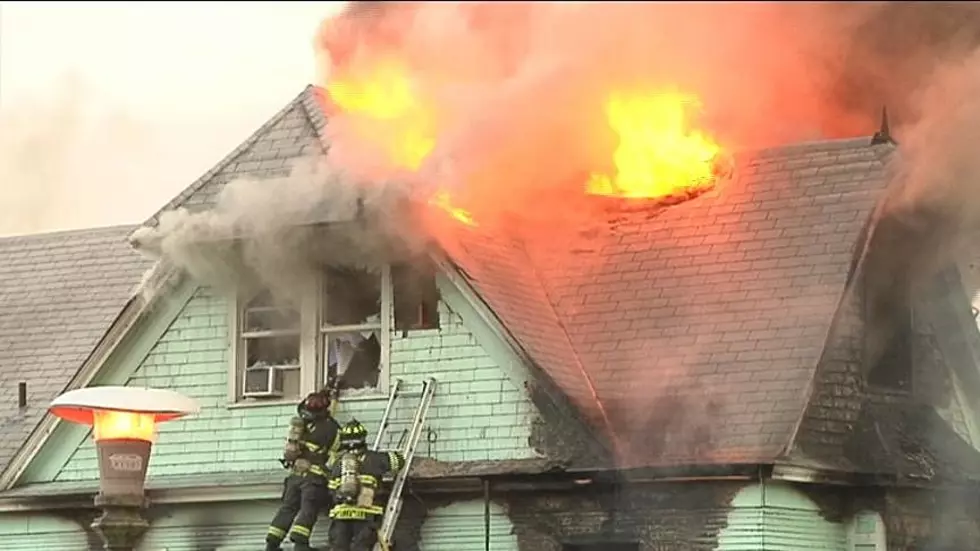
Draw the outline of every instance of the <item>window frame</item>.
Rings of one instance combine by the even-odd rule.
[[[326,382],[327,372],[327,347],[329,335],[366,331],[378,331],[380,352],[378,383],[373,392],[356,389],[341,390],[339,397],[350,399],[388,398],[390,377],[390,347],[393,317],[393,293],[391,277],[391,267],[386,264],[381,267],[379,276],[380,294],[380,320],[376,323],[360,324],[328,325],[321,319],[324,308],[329,309],[329,304],[326,300],[323,283],[329,276],[325,272],[317,278],[317,288],[315,304],[316,310],[316,341],[315,385],[320,388]]]
[[[380,358],[378,383],[373,392],[356,389],[356,393],[341,391],[339,398],[346,400],[360,400],[387,399],[390,391],[390,348],[393,319],[393,293],[390,267],[386,264],[380,269],[381,302],[380,323],[337,326],[332,326],[324,333],[321,319],[325,272],[304,282],[302,292],[305,299],[299,310],[300,344],[299,356],[300,386],[299,396],[285,396],[278,398],[246,398],[242,396],[241,387],[245,371],[245,342],[247,338],[256,338],[258,335],[248,335],[244,330],[244,315],[249,302],[255,295],[246,297],[239,292],[227,296],[227,347],[228,351],[227,392],[227,407],[232,408],[271,406],[296,403],[304,396],[323,386],[326,373],[325,334],[369,330],[379,331]]]
[[[901,319],[896,316],[895,325],[891,328],[895,333],[881,350],[881,357],[877,358],[872,365],[867,342],[863,347],[863,360],[868,364],[864,379],[868,389],[887,394],[900,395],[912,395],[915,390],[915,366],[916,356],[915,351],[917,336],[915,311],[913,306],[911,288],[903,286],[902,304],[897,305]],[[904,337],[907,354],[902,356],[901,365],[889,363],[884,363],[886,357],[892,349],[893,343],[892,339]],[[878,380],[879,369],[895,370],[907,384],[902,387]],[[864,331],[868,331],[869,315],[871,305],[865,296],[864,303],[863,322],[865,326]]]

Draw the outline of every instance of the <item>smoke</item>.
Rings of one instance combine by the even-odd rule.
[[[613,171],[616,138],[605,119],[604,107],[613,93],[680,92],[697,96],[701,107],[691,124],[709,134],[729,152],[820,138],[870,135],[878,128],[880,108],[886,104],[903,147],[896,178],[905,182],[893,210],[909,220],[921,218],[921,205],[928,203],[930,212],[953,211],[934,240],[950,243],[980,216],[980,203],[965,181],[951,176],[974,173],[967,147],[975,109],[971,87],[979,79],[974,51],[980,42],[980,8],[971,3],[474,3],[353,2],[346,11],[323,22],[314,40],[322,84],[369,79],[379,67],[392,67],[410,78],[402,111],[380,119],[328,108],[330,152],[315,176],[306,172],[286,178],[284,188],[233,183],[215,213],[171,215],[155,234],[173,233],[166,246],[169,255],[202,271],[203,264],[191,259],[196,236],[227,235],[230,227],[247,226],[254,236],[269,235],[270,243],[239,257],[267,279],[287,261],[303,264],[306,236],[287,221],[311,204],[345,204],[352,193],[376,193],[389,185],[362,186],[358,182],[401,182],[400,193],[423,199],[437,190],[450,190],[454,204],[468,209],[483,226],[512,226],[515,215],[540,240],[564,242],[568,230],[593,220],[596,204],[580,192],[590,173]],[[393,148],[410,142],[429,151],[417,168],[394,162]],[[376,204],[379,213],[392,204],[387,199]],[[294,251],[285,253],[282,243],[292,243]],[[230,277],[209,273],[211,280]]]
[[[387,173],[429,188],[452,189],[455,197],[485,223],[509,222],[508,211],[547,228],[555,223],[589,218],[580,186],[590,172],[611,170],[615,141],[602,110],[611,93],[676,90],[697,95],[703,107],[696,123],[730,151],[822,138],[870,135],[878,128],[881,108],[887,105],[898,134],[910,147],[902,153],[905,179],[915,178],[905,203],[927,195],[936,203],[934,175],[972,174],[969,155],[956,162],[949,142],[967,143],[973,104],[970,88],[977,65],[973,52],[980,43],[980,6],[972,3],[526,3],[398,3],[354,2],[345,13],[323,22],[316,41],[325,85],[337,80],[364,78],[377,65],[396,61],[410,77],[417,110],[379,123],[350,113],[334,114],[333,161],[351,173],[378,175],[380,129],[395,136],[425,129],[436,142],[421,169],[407,176],[393,165]],[[976,197],[961,186],[942,185],[944,206],[955,206],[957,218],[973,223]],[[562,208],[540,209],[559,198]],[[912,145],[931,141],[931,148]]]
[[[371,186],[362,185],[331,166],[322,157],[298,160],[285,177],[235,180],[223,187],[212,210],[193,213],[184,208],[162,213],[156,227],[143,227],[132,234],[131,241],[143,254],[155,259],[163,259],[185,270],[198,281],[224,291],[238,290],[247,295],[266,288],[282,303],[298,306],[304,298],[304,291],[326,263],[377,272],[382,263],[411,257],[424,243],[407,235],[400,236],[396,243],[388,229],[402,227],[411,221],[389,214],[396,211],[392,204],[403,195],[397,183],[374,182]]]
[[[48,93],[8,103],[0,115],[0,235],[26,233],[71,227],[90,226],[97,220],[103,223],[106,218],[116,218],[126,207],[118,203],[127,198],[123,187],[144,177],[139,176],[151,137],[142,123],[120,109],[108,109],[100,103],[100,98],[78,77],[67,75]],[[97,195],[88,180],[94,174],[104,184]]]

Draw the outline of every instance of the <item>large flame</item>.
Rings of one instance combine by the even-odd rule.
[[[585,191],[589,194],[630,198],[661,198],[690,194],[713,186],[715,163],[721,149],[709,136],[690,128],[689,116],[700,104],[694,96],[673,92],[650,93],[612,93],[605,105],[606,120],[618,139],[612,158],[615,174],[593,173],[587,183]],[[383,62],[370,64],[367,70],[351,71],[335,76],[326,88],[334,103],[345,112],[383,123],[381,128],[368,128],[364,137],[375,147],[380,147],[388,162],[402,169],[417,171],[436,145],[436,109],[427,108],[404,65],[390,59]],[[477,225],[471,212],[456,204],[456,198],[443,188],[429,198],[428,203],[441,209],[459,222],[473,226]]]
[[[692,109],[700,106],[693,96],[670,92],[650,94],[613,94],[606,104],[606,116],[609,124],[617,135],[619,142],[614,154],[615,175],[593,174],[586,188],[590,194],[636,198],[658,198],[691,193],[712,185],[714,162],[720,150],[717,144],[701,133],[688,128],[688,117]]]
[[[332,100],[344,111],[365,116],[371,119],[386,122],[386,133],[379,135],[375,133],[371,137],[372,141],[383,149],[389,160],[401,168],[417,170],[435,145],[433,112],[426,109],[413,89],[413,83],[402,65],[390,59],[372,66],[367,74],[351,74],[330,82],[326,88]]]
[[[332,80],[325,88],[335,104],[345,112],[357,114],[386,123],[384,133],[372,132],[368,138],[383,149],[389,161],[401,168],[417,171],[435,146],[435,130],[433,112],[426,109],[413,89],[408,73],[401,64],[390,60],[373,66],[367,74]],[[454,205],[449,191],[439,190],[427,202],[441,209],[460,222],[473,226],[477,225],[469,211]]]

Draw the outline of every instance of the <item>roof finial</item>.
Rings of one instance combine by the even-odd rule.
[[[888,120],[887,107],[883,106],[882,109],[882,115],[880,129],[872,136],[871,145],[875,145],[888,144],[897,145],[897,142],[892,137],[890,133],[890,128]]]

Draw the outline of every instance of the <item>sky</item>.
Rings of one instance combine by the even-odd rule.
[[[339,2],[0,2],[0,236],[141,222],[225,156],[315,78],[312,36],[321,19],[344,6]]]

